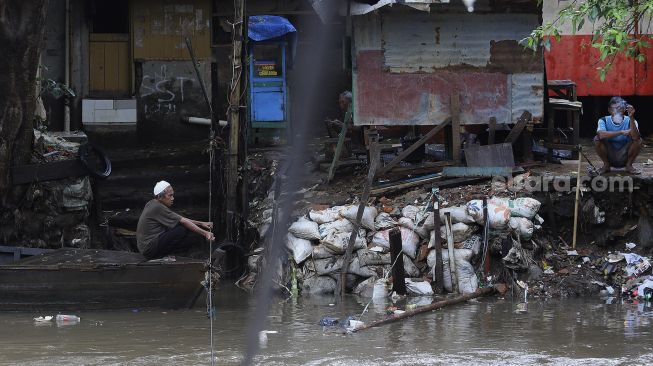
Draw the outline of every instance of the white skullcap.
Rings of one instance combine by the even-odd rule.
[[[162,192],[168,187],[171,185],[167,182],[162,180],[162,181],[157,182],[153,190],[153,192],[155,196],[160,194]]]

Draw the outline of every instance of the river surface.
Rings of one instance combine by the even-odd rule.
[[[508,299],[487,298],[454,306],[355,334],[344,334],[337,328],[324,328],[316,324],[324,316],[340,317],[361,312],[367,302],[353,297],[346,299],[343,307],[333,305],[334,298],[312,297],[308,298],[274,299],[265,329],[278,333],[268,333],[267,345],[256,358],[256,363],[264,365],[465,365],[488,364],[519,365],[527,364],[586,365],[650,364],[653,360],[653,309],[642,304],[607,304],[599,299],[531,301],[526,312],[519,312],[518,304]],[[0,365],[187,365],[210,364],[209,322],[203,307],[185,311],[133,310],[97,312],[77,312],[82,321],[75,325],[36,324],[31,318],[48,313],[0,313]],[[242,360],[246,341],[245,329],[254,298],[235,288],[227,286],[220,289],[215,302],[217,312],[214,324],[214,347],[217,365],[237,365]],[[382,318],[388,304],[372,304],[363,319],[368,322]]]

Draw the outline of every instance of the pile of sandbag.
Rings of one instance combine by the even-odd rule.
[[[442,252],[446,291],[452,291],[457,287],[460,293],[476,292],[478,285],[474,268],[470,262],[472,257],[479,254],[482,249],[482,229],[487,218],[491,232],[510,232],[523,241],[529,240],[542,221],[537,214],[541,203],[533,198],[510,199],[493,197],[488,202],[488,217],[485,218],[481,200],[473,200],[462,206],[443,208],[439,210],[441,226],[439,232],[435,231],[433,214],[426,211],[425,206],[409,205],[394,211],[394,215],[384,212],[379,213],[375,207],[365,206],[357,233],[350,264],[347,270],[347,288],[351,291],[372,296],[374,284],[378,285],[391,271],[391,262],[389,237],[391,230],[398,228],[401,234],[404,268],[407,278],[412,278],[409,288],[415,296],[427,293],[423,279],[432,277],[435,270],[437,249]],[[342,270],[346,250],[355,225],[358,205],[330,207],[322,210],[313,210],[290,225],[286,242],[289,255],[298,267],[298,278],[302,284],[303,291],[307,293],[334,293],[336,286],[336,281]],[[454,243],[455,271],[449,271],[450,260],[447,245],[447,231],[444,224],[447,212],[451,220],[451,231]],[[441,248],[435,248],[436,235],[440,236]]]

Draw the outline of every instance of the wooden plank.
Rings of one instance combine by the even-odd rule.
[[[505,176],[512,176],[513,171],[513,167],[444,167],[443,170],[442,175],[446,177],[482,177]]]
[[[430,131],[419,140],[405,150],[385,166],[380,169],[378,175],[381,176],[391,170],[400,162],[408,156],[419,147],[426,143],[430,139],[451,122],[451,118],[445,119],[445,121],[431,129]]]
[[[90,42],[89,49],[89,87],[90,91],[101,91],[105,90],[105,84],[104,79],[105,75],[104,71],[105,55],[104,43],[100,42]]]
[[[509,143],[514,143],[528,123],[532,118],[531,112],[525,111],[523,113],[504,141],[504,142]]]
[[[533,154],[532,147],[533,143],[532,132],[532,126],[530,127],[527,126],[522,133],[523,160],[523,161],[528,162],[533,161]]]
[[[488,141],[488,145],[491,145],[495,143],[495,138],[497,121],[495,117],[491,117],[489,123],[488,129],[489,129]]]
[[[389,236],[390,249],[391,257],[393,282],[393,291],[400,295],[406,295],[407,291],[405,281],[405,270],[403,260],[402,244],[401,231],[397,228],[395,228],[390,231]]]
[[[16,185],[21,184],[59,179],[71,177],[83,176],[88,175],[88,171],[79,160],[66,160],[62,161],[39,164],[22,165],[13,167],[12,172],[12,184]]]
[[[439,180],[443,179],[442,174],[432,174],[432,175],[410,179],[402,182],[385,185],[371,190],[370,194],[376,196],[383,194],[400,190],[414,187],[432,183],[436,182]]]
[[[452,130],[452,159],[456,165],[460,165],[461,161],[461,139],[460,135],[461,129],[460,113],[460,109],[459,94],[454,92],[451,96]]]
[[[512,147],[512,143],[500,143],[502,144],[485,145],[481,146],[477,145],[467,145],[465,149],[465,156],[468,167],[514,167],[515,165]]]
[[[346,114],[344,120],[341,130],[338,137],[338,142],[336,148],[328,174],[327,179],[327,183],[331,182],[334,177],[336,168],[337,168],[338,164],[345,140],[347,131],[351,120],[350,115],[351,117],[350,109]]]

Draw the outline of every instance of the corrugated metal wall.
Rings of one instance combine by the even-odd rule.
[[[459,93],[461,104],[461,123],[466,124],[486,124],[492,116],[497,118],[498,123],[514,123],[525,109],[532,113],[535,118],[541,118],[543,113],[543,73],[542,54],[525,51],[517,42],[527,36],[538,24],[538,15],[531,13],[461,13],[453,11],[426,13],[392,8],[378,13],[354,17],[355,61],[354,78],[356,95],[355,112],[357,125],[430,125],[439,123],[450,115],[449,101],[451,93]]]
[[[151,60],[155,59],[162,60],[189,59],[184,39],[190,37],[197,58],[207,58],[211,56],[210,43],[210,26],[211,8],[209,0],[133,0],[131,4],[133,25],[132,29],[133,41],[133,57],[137,60]]]

